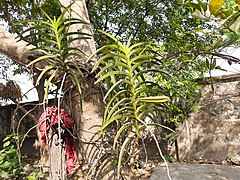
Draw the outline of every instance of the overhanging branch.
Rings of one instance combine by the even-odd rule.
[[[229,55],[216,52],[210,52],[195,50],[191,50],[189,51],[185,51],[177,52],[169,53],[165,59],[169,59],[180,55],[189,54],[205,55],[210,55],[221,58],[230,62],[231,62],[235,63],[240,64],[240,59],[236,57]]]

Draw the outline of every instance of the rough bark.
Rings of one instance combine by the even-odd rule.
[[[67,30],[70,32],[81,32],[86,33],[90,35],[93,35],[92,28],[90,24],[90,23],[88,12],[86,7],[85,0],[73,0],[74,1],[69,0],[60,0],[61,5],[63,9],[70,5],[70,3],[74,2],[71,7],[71,11],[70,12],[65,14],[66,17],[77,18],[89,23],[89,24],[77,24],[70,26],[71,27]],[[84,52],[83,58],[81,59],[75,59],[75,61],[80,62],[78,63],[84,64],[89,68],[90,68],[95,64],[97,59],[95,58],[93,58],[87,62],[86,61],[90,55],[94,54],[96,51],[95,42],[93,37],[89,38],[91,39],[82,39],[78,41],[74,41],[68,46],[75,47],[76,47]]]
[[[74,117],[76,125],[76,134],[78,138],[78,152],[80,163],[86,164],[90,167],[94,162],[97,148],[98,131],[100,127],[102,120],[101,109],[101,91],[98,85],[94,85],[94,77],[91,75],[87,76],[89,77],[81,78],[82,92],[82,114],[80,104],[81,104],[79,95],[76,89],[73,89],[70,96],[66,96],[66,102],[70,107]],[[75,41],[70,46],[78,47],[80,49],[85,53],[82,59],[74,59],[75,62],[79,64],[85,64],[89,71],[96,62],[96,58],[86,61],[89,57],[91,55],[96,52],[95,43],[93,38]],[[83,20],[88,23],[90,23],[88,14],[85,2],[85,0],[75,0],[73,5],[71,7],[71,14],[65,14],[73,18],[78,18]],[[77,31],[83,32],[92,35],[93,33],[90,24],[78,24],[70,27],[68,31],[72,32]],[[72,1],[68,0],[59,0],[63,8],[67,7]]]
[[[29,50],[35,47],[32,45],[28,45],[28,43],[24,41],[17,41],[17,36],[16,34],[12,34],[7,31],[2,27],[0,27],[0,53],[4,54],[5,55],[17,63],[21,65],[25,66],[34,58],[44,54],[44,52],[36,51],[38,52],[32,52]],[[40,70],[43,69],[45,64],[41,63],[39,63],[35,65],[36,68]]]

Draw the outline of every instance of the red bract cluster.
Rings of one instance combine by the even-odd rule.
[[[43,112],[38,121],[38,129],[40,133],[40,141],[42,141],[44,145],[48,147],[48,141],[47,143],[48,135],[49,131],[52,126],[57,125],[59,121],[58,116],[58,110],[57,106],[47,107],[46,111]],[[63,137],[66,144],[66,164],[67,172],[70,173],[73,171],[76,166],[77,162],[77,158],[76,147],[75,147],[73,138],[71,135],[67,134],[67,135]],[[74,123],[74,119],[72,117],[66,110],[61,108],[60,111],[60,123],[62,128],[65,129],[71,129]]]

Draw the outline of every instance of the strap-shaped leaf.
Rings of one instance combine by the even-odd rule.
[[[139,114],[143,111],[147,109],[149,109],[155,106],[155,104],[149,103],[145,103],[145,104],[138,106],[135,112],[137,114]]]
[[[56,69],[51,75],[47,81],[46,86],[44,97],[44,101],[46,101],[48,98],[48,92],[50,84],[53,78],[56,77],[57,73],[58,73],[58,69]]]
[[[115,62],[107,63],[95,77],[99,77],[99,76],[104,74],[106,70],[110,68],[114,68],[117,69],[122,70],[122,68],[126,68],[128,72],[129,70],[129,66],[128,68],[127,64],[117,61],[118,62]]]
[[[79,81],[77,77],[73,72],[69,71],[68,72],[68,73],[72,78],[73,81],[77,87],[78,90],[80,94],[82,93],[81,90],[81,86]],[[80,97],[81,99],[81,96]]]
[[[60,22],[64,20],[64,18],[63,17],[66,12],[70,10],[72,5],[73,5],[74,2],[72,2],[65,8],[64,9],[59,17],[58,16],[57,23],[62,23]]]
[[[104,34],[114,41],[116,42],[119,47],[123,47],[124,46],[119,40],[108,33],[104,31],[100,30],[98,31],[101,32],[103,34]]]
[[[139,62],[134,65],[131,70],[132,70],[132,72],[136,71],[137,69],[145,63],[150,63],[152,62],[148,59],[145,60],[140,62]]]
[[[55,68],[56,65],[54,64],[52,64],[48,66],[43,69],[40,74],[36,82],[36,86],[38,84],[44,74],[48,71],[54,68]]]
[[[50,24],[51,27],[53,27],[54,21],[43,9],[42,11],[47,18],[51,23]],[[45,21],[44,20],[44,22],[45,22]]]
[[[75,23],[82,24],[86,24],[91,25],[89,23],[81,19],[77,18],[65,18],[67,19],[63,19],[63,21],[65,24],[65,25],[69,23]]]
[[[123,124],[119,130],[118,129],[116,136],[115,134],[113,145],[113,149],[115,150],[117,142],[120,137],[121,133],[127,129],[128,127],[133,126],[134,126],[134,124],[130,122],[126,122],[128,123]]]
[[[124,107],[117,109],[119,110],[113,111],[111,111],[114,113],[110,114],[112,112],[110,111],[110,113],[109,112],[108,116],[106,120],[107,121],[113,117],[117,116],[119,114],[123,114],[123,117],[126,118],[125,115],[126,114],[130,113],[128,112],[133,112],[129,114],[134,114],[134,108],[131,106],[124,106]]]
[[[65,39],[67,39],[71,37],[71,36],[78,35],[80,37],[88,37],[88,39],[92,38],[93,37],[89,34],[81,32],[65,32],[65,33],[59,36],[59,40],[62,41]],[[67,44],[66,42],[65,44]]]
[[[47,59],[54,58],[52,59],[57,58],[57,55],[45,55],[43,56],[42,56],[29,63],[27,66],[28,67],[40,61]]]
[[[112,104],[112,102],[113,102],[117,100],[118,102],[118,96],[123,95],[121,94],[125,95],[129,93],[128,92],[127,90],[122,90],[118,92],[108,101],[106,108],[105,106],[104,116],[104,120],[106,120],[108,112],[110,109],[109,109]]]
[[[110,125],[108,124],[110,124],[115,121],[122,118],[124,116],[120,115],[117,115],[119,116],[115,116],[108,121],[107,121],[102,125],[100,133],[103,134],[106,127]]]
[[[129,103],[131,100],[130,98],[124,98],[122,99],[114,105],[108,113],[108,115],[106,119],[103,120],[105,121],[109,120],[113,113],[121,107],[120,105]]]
[[[157,69],[145,69],[147,70],[143,70],[134,75],[133,79],[134,81],[140,76],[147,73],[151,72],[164,73],[164,72]]]
[[[141,55],[134,57],[131,61],[132,63],[135,62],[145,61],[146,60],[154,57],[154,55]]]
[[[142,85],[146,85],[144,87],[148,85],[152,87],[153,88],[154,87],[158,87],[158,89],[162,89],[160,85],[159,87],[159,84],[156,83],[151,81],[142,81],[144,82],[140,82],[136,84],[135,84],[134,88],[136,89],[142,86]]]
[[[116,48],[118,46],[114,45],[106,45],[102,47],[97,50],[96,53],[94,53],[90,56],[89,57],[87,60],[87,62],[93,58],[97,54],[102,52],[106,49]],[[103,61],[105,60],[101,58],[101,59],[97,61],[97,62],[94,66],[92,70],[93,73],[99,66],[102,62]],[[108,54],[103,54],[105,55],[109,54],[107,53]],[[113,57],[112,55],[111,57]]]
[[[51,45],[55,45],[53,44],[58,45],[58,43],[54,40],[45,38],[44,41],[45,41],[51,44]],[[43,41],[42,38],[41,41]]]
[[[146,119],[144,118],[148,117],[154,121],[153,115],[154,117],[156,113],[159,112],[161,113],[163,110],[163,109],[151,106],[152,107],[148,107],[150,108],[144,110],[144,111],[138,113],[138,119]],[[149,104],[148,102],[147,104]]]
[[[84,76],[83,73],[76,63],[72,62],[73,61],[71,61],[65,62],[65,65],[68,66],[73,66],[76,70],[77,68],[77,70],[81,76]],[[78,79],[78,78],[77,77],[77,79]]]
[[[142,52],[144,48],[140,47],[138,48],[136,48],[130,51],[129,54],[130,58],[132,55],[138,56],[136,55],[139,55],[141,51]],[[130,49],[129,48],[129,50],[130,50]]]
[[[96,81],[95,84],[96,84],[110,76],[116,75],[116,74],[120,75],[124,75],[128,77],[129,77],[129,73],[122,71],[111,71],[113,72],[109,72],[105,74]]]
[[[112,85],[112,86],[108,91],[104,97],[103,100],[105,102],[107,97],[108,97],[111,92],[113,91],[115,87],[123,83],[126,83],[131,85],[131,82],[130,81],[125,79],[122,79],[120,80]]]
[[[169,97],[165,96],[153,96],[149,97],[145,97],[139,98],[136,100],[143,102],[147,102],[160,103],[170,101]]]
[[[83,51],[78,48],[74,47],[67,47],[69,46],[66,47],[62,46],[62,50],[61,48],[62,52],[61,55],[64,56],[70,52],[77,52],[82,53]]]
[[[39,46],[41,47],[32,48],[31,51],[41,50],[40,51],[42,50],[43,51],[49,51],[54,53],[57,54],[59,53],[59,50],[53,47],[43,46]]]
[[[130,52],[131,51],[136,48],[139,47],[140,47],[146,44],[146,42],[138,42],[140,43],[133,44],[133,45],[129,47]]]
[[[120,176],[121,168],[122,158],[125,150],[125,146],[127,145],[131,138],[133,138],[135,134],[134,133],[130,133],[124,141],[121,147],[119,155],[118,164],[117,173],[117,177],[119,180]]]
[[[66,27],[64,26],[58,26],[60,27],[56,27],[56,30],[58,31],[56,31],[59,37],[60,37],[60,34],[64,33],[66,29]],[[59,40],[61,41],[60,38]]]
[[[83,36],[85,37],[80,37],[70,38],[66,41],[62,42],[62,46],[67,46],[68,45],[72,42],[78,40],[82,40],[89,39],[92,37]]]
[[[71,59],[71,57],[74,57],[83,58],[83,55],[79,53],[67,53],[63,56],[61,56],[63,61],[68,60],[66,59]]]

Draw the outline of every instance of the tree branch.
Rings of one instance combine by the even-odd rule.
[[[180,55],[194,53],[192,54],[205,55],[210,55],[214,56],[227,60],[227,61],[235,63],[240,64],[240,59],[236,57],[229,55],[216,52],[210,52],[195,50],[192,50],[188,51],[175,52],[168,54],[165,59],[169,59]]]

